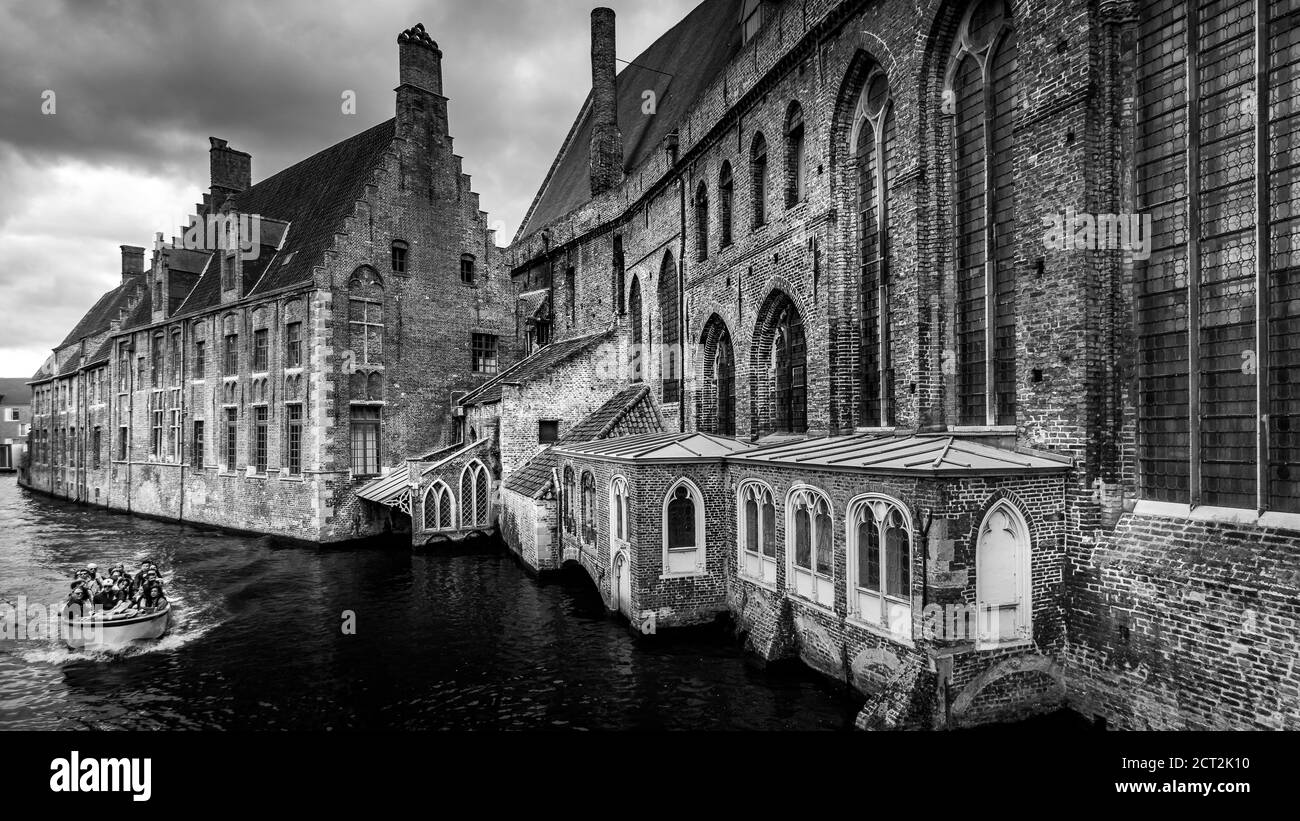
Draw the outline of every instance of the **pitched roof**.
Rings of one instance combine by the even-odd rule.
[[[395,119],[391,119],[340,142],[254,185],[233,197],[233,206],[238,212],[290,223],[290,228],[278,253],[264,247],[258,259],[245,263],[245,273],[252,294],[288,287],[311,279],[313,266],[319,265],[336,232],[362,196],[372,170],[381,162],[395,135]],[[192,313],[216,306],[220,301],[219,266],[208,266],[190,295],[178,310],[178,314]]]
[[[649,385],[639,384],[621,391],[581,421],[560,438],[556,445],[543,450],[507,478],[502,487],[535,499],[551,481],[551,472],[559,464],[554,448],[568,442],[575,443],[601,439],[615,434],[642,433],[662,430],[660,418],[654,406]]]
[[[31,404],[31,389],[25,378],[0,378],[0,402],[7,406],[22,406]]]
[[[660,147],[666,136],[675,129],[702,91],[706,89],[741,49],[739,14],[742,0],[704,0],[673,28],[669,30],[616,75],[617,120],[623,137],[625,171],[635,169]],[[592,199],[590,185],[589,154],[592,131],[590,100],[588,95],[517,235],[521,239]],[[642,112],[644,90],[655,91],[656,110],[651,117]]]
[[[613,329],[600,333],[553,342],[542,347],[532,354],[516,363],[460,399],[460,404],[464,406],[500,401],[502,384],[521,384],[548,373],[562,363],[614,337]]]
[[[849,436],[822,437],[793,442],[779,442],[747,450],[729,457],[730,462],[753,462],[898,475],[956,476],[961,475],[998,475],[1063,472],[1071,469],[1070,461],[999,447],[973,439],[941,434],[917,434],[902,436],[864,434]]]
[[[58,347],[62,348],[77,342],[86,337],[94,336],[109,330],[111,320],[117,317],[120,310],[126,307],[135,288],[142,287],[144,281],[142,277],[128,280],[103,294],[67,335]]]
[[[729,455],[745,449],[747,445],[734,439],[695,432],[675,433],[642,434],[570,444],[557,445],[556,450],[560,454],[626,461],[649,462],[669,462],[676,463],[719,460]]]

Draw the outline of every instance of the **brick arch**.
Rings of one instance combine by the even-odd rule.
[[[699,342],[700,346],[700,373],[695,381],[699,388],[695,392],[695,419],[697,429],[722,435],[736,435],[736,352],[735,340],[726,321],[715,311],[704,323]],[[724,363],[720,372],[719,362]]]
[[[953,702],[950,713],[952,724],[959,725],[981,692],[994,683],[1014,675],[1038,674],[1046,676],[1052,680],[1059,695],[1056,701],[1061,704],[1066,699],[1066,684],[1064,670],[1056,660],[1048,656],[1033,654],[1026,654],[1005,659],[989,667],[964,687]]]
[[[1038,544],[1043,537],[1043,523],[1033,516],[1028,505],[1018,493],[1004,488],[999,488],[989,495],[973,519],[974,523],[969,533],[969,545],[972,552],[972,561],[977,544],[980,527],[994,507],[1004,501],[1016,509],[1025,522],[1032,547]]]
[[[757,435],[773,432],[792,430],[804,433],[807,429],[808,341],[807,310],[786,282],[786,287],[772,287],[757,313],[749,346],[749,371],[748,375],[750,430]],[[778,356],[774,357],[774,346],[778,338],[784,338],[792,353],[788,362],[777,362]],[[799,396],[798,368],[802,368],[802,401]],[[798,350],[802,344],[802,355]]]

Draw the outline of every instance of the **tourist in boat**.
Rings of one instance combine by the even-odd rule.
[[[71,583],[71,591],[64,606],[64,615],[68,618],[75,618],[87,615],[93,606],[90,593],[85,583],[79,580]]]
[[[155,563],[149,558],[141,559],[140,566],[140,570],[135,576],[133,581],[134,585],[137,589],[143,585],[147,579],[148,573],[151,569],[156,569]]]
[[[154,581],[149,583],[142,590],[137,602],[140,609],[144,612],[149,612],[160,608],[166,605],[168,601],[164,595],[162,586],[160,582]]]

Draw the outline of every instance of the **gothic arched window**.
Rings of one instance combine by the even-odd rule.
[[[877,68],[869,73],[854,114],[860,223],[859,247],[863,309],[861,335],[862,390],[860,408],[860,424],[867,426],[892,426],[894,422],[894,385],[891,354],[890,277],[888,258],[888,228],[890,216],[890,188],[895,168],[895,120],[888,82],[884,72]]]
[[[441,481],[436,481],[426,492],[424,499],[424,530],[449,530],[454,527],[455,515],[455,506],[453,494],[450,487]]]
[[[480,462],[476,460],[466,466],[461,472],[461,527],[479,527],[487,525],[489,516],[490,492],[488,469]]]
[[[848,604],[850,614],[868,623],[885,628],[897,635],[912,637],[911,567],[912,561],[910,516],[897,500],[873,494],[855,499],[848,507],[846,538],[848,547]]]
[[[959,32],[945,95],[953,107],[954,171],[957,258],[955,322],[956,407],[958,425],[1013,425],[1016,420],[1015,350],[1016,340],[1015,290],[1014,121],[1020,98],[1016,34],[1003,0],[981,0],[970,7]]]
[[[1031,549],[1027,526],[1019,511],[1006,502],[999,502],[988,513],[981,524],[978,537],[976,559],[978,644],[986,646],[1027,641],[1032,637],[1032,602]]]
[[[833,535],[830,504],[825,495],[815,489],[805,486],[793,489],[787,497],[786,547],[788,567],[788,585],[795,594],[822,606],[831,607],[834,603]]]
[[[752,209],[752,227],[756,228],[765,224],[766,220],[766,207],[768,192],[768,150],[766,140],[762,133],[757,133],[752,140],[750,157]]]
[[[566,466],[563,474],[564,494],[563,516],[564,528],[567,533],[577,533],[576,520],[576,483],[574,471],[571,466]]]
[[[705,260],[708,255],[708,228],[709,208],[707,187],[702,180],[697,188],[694,200],[696,231],[696,260]]]
[[[643,380],[643,369],[645,358],[643,348],[643,311],[641,291],[638,277],[634,275],[632,281],[628,301],[631,331],[630,370],[630,381],[639,382]]]
[[[703,572],[706,566],[704,516],[703,500],[698,488],[689,479],[680,479],[669,491],[665,497],[663,518],[664,550],[663,565],[665,574],[691,574]]]
[[[658,284],[661,332],[660,367],[664,402],[675,402],[680,400],[681,371],[682,367],[681,358],[678,280],[677,268],[670,252],[666,252],[662,262]]]
[[[383,313],[383,282],[373,268],[362,266],[353,273],[348,285],[348,313],[349,347],[352,352],[354,365],[382,365],[384,320]]]
[[[785,126],[786,154],[785,173],[786,193],[785,198],[787,207],[793,206],[803,201],[806,197],[807,180],[805,127],[802,107],[796,102],[792,102],[787,111]]]
[[[719,435],[735,436],[735,379],[734,356],[730,334],[723,320],[715,314],[707,322],[701,338],[705,360],[705,377],[703,388],[697,396],[698,404],[697,422],[701,430],[710,431]]]
[[[740,549],[739,568],[742,575],[755,580],[774,585],[777,577],[776,529],[774,499],[771,488],[759,481],[749,481],[742,484],[738,492],[738,508],[739,514],[738,529]]]
[[[732,244],[733,238],[732,224],[733,218],[734,190],[734,184],[731,166],[729,162],[724,162],[719,177],[719,219],[720,247],[726,247]]]
[[[765,360],[758,363],[763,372],[755,377],[764,380],[758,386],[757,428],[762,433],[804,433],[807,429],[807,367],[806,344],[802,320],[797,308],[787,295],[776,292],[769,297],[768,304],[760,315],[756,353]]]
[[[589,471],[584,471],[581,478],[581,536],[584,543],[595,544],[596,540],[595,499],[595,482],[593,474]]]

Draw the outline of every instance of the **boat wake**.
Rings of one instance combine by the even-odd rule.
[[[109,663],[147,655],[173,652],[203,637],[223,623],[224,619],[216,618],[204,618],[201,622],[178,614],[173,610],[173,621],[166,634],[161,639],[138,641],[124,647],[116,648],[70,649],[61,640],[53,639],[44,642],[19,645],[14,641],[9,648],[13,656],[32,664],[64,665],[84,662]]]

